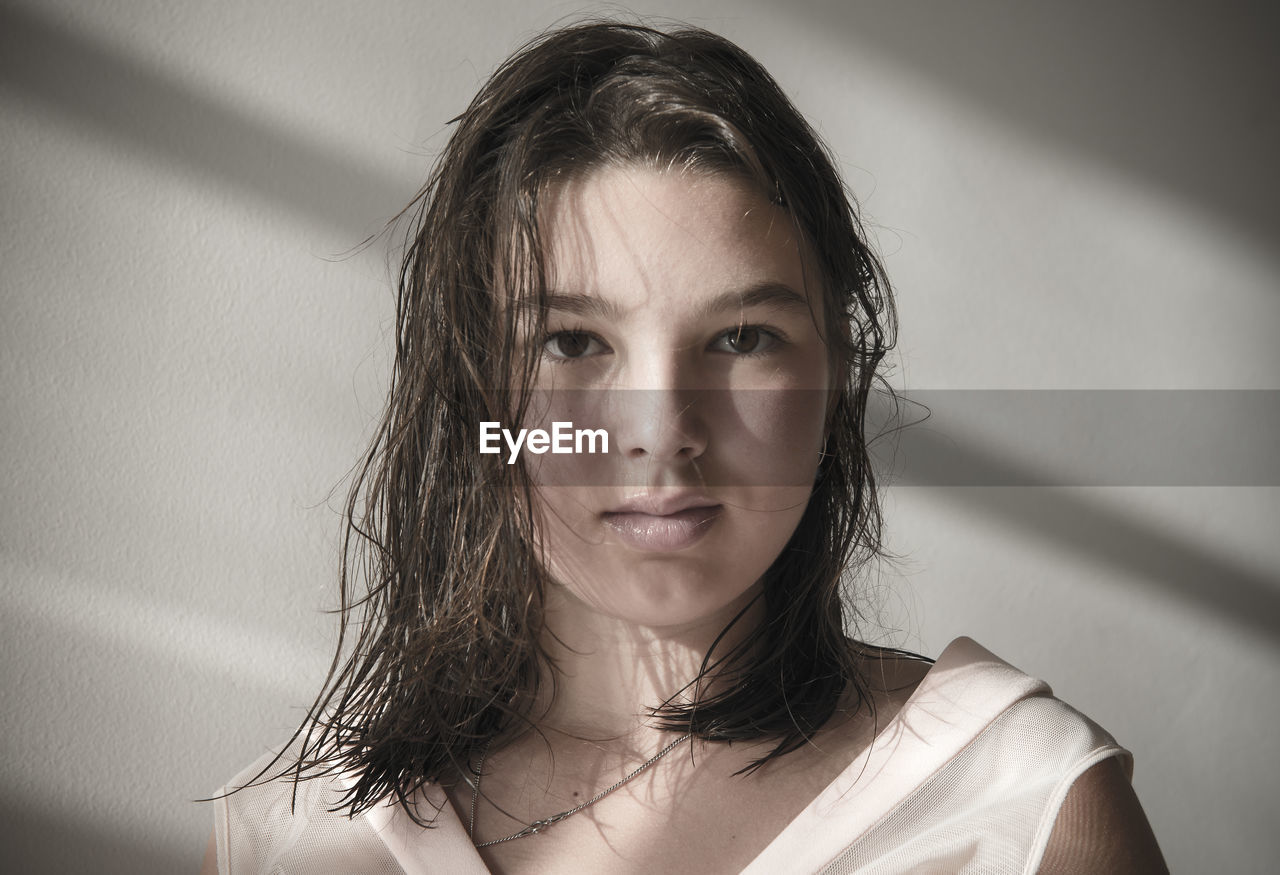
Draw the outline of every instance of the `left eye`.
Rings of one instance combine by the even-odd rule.
[[[720,351],[741,355],[759,354],[771,347],[777,340],[776,335],[765,329],[755,326],[749,326],[743,325],[721,334],[713,343],[712,347]]]

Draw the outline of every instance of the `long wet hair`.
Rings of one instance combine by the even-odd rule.
[[[712,653],[680,699],[652,705],[659,725],[712,741],[769,738],[777,742],[753,767],[794,750],[829,719],[842,701],[871,705],[858,665],[862,646],[849,639],[843,584],[881,550],[881,515],[864,433],[868,399],[897,328],[889,287],[828,151],[764,68],[735,44],[701,29],[660,30],[612,22],[591,22],[549,32],[521,48],[495,72],[462,114],[426,185],[403,214],[412,224],[399,278],[394,373],[383,420],[349,494],[341,580],[342,636],[327,682],[295,739],[296,778],[342,771],[357,776],[342,804],[353,815],[391,797],[423,824],[410,799],[424,784],[467,777],[484,746],[530,726],[528,706],[541,680],[555,673],[539,643],[546,571],[537,551],[530,481],[522,466],[476,452],[478,422],[503,420],[524,402],[537,363],[538,345],[520,342],[519,312],[535,312],[540,337],[546,279],[540,205],[559,187],[608,165],[731,174],[748,180],[790,215],[812,254],[836,386],[823,465],[801,522],[763,580],[764,623],[739,645]]]

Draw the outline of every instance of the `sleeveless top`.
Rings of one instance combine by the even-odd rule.
[[[1076,777],[1108,757],[1120,757],[1131,775],[1132,757],[1095,723],[1054,697],[1045,683],[1025,675],[965,637],[948,646],[905,704],[869,745],[743,871],[742,875],[793,873],[832,875],[908,873],[1031,873],[1037,869],[1060,806]],[[350,875],[484,875],[488,871],[440,787],[425,791],[426,800],[441,810],[434,829],[418,828],[399,806],[383,803],[353,818],[332,811],[346,786],[340,776],[298,782],[282,779],[220,795],[252,778],[267,761],[266,757],[242,772],[216,798],[215,828],[219,875]]]

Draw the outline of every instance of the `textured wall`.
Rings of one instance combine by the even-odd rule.
[[[339,483],[362,449],[382,391],[392,310],[383,245],[343,258],[414,192],[450,118],[516,42],[583,6],[563,3],[299,3],[30,0],[0,5],[0,484],[0,605],[3,855],[16,871],[175,872],[197,867],[211,812],[193,803],[291,728],[324,674],[332,628]],[[1099,483],[1053,469],[1057,449],[1092,452],[1088,425],[1042,440],[981,410],[953,433],[941,415],[956,390],[1279,390],[1280,273],[1271,46],[1278,21],[1259,4],[1119,4],[694,2],[648,6],[736,38],[769,66],[839,154],[899,288],[903,329],[897,385],[940,391],[936,435],[957,459],[983,459],[983,477],[965,486],[901,485],[888,494],[892,544],[902,558],[871,582],[897,641],[934,653],[964,633],[1039,676],[1137,752],[1137,786],[1175,871],[1263,871],[1280,853],[1272,816],[1280,721],[1280,479],[1256,452],[1236,479],[1180,479],[1167,473]],[[1132,451],[1174,472],[1194,457],[1174,427]],[[1275,422],[1274,394],[1239,397]]]

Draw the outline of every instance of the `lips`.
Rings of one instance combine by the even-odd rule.
[[[696,507],[719,507],[720,503],[700,492],[689,490],[665,494],[658,492],[647,492],[633,496],[612,509],[608,513],[626,514],[633,513],[655,516],[668,516]]]
[[[667,496],[642,495],[625,502],[617,508],[602,515],[603,522],[614,531],[622,542],[635,549],[648,552],[675,552],[691,546],[703,538],[714,526],[724,508],[705,496],[693,494]]]

